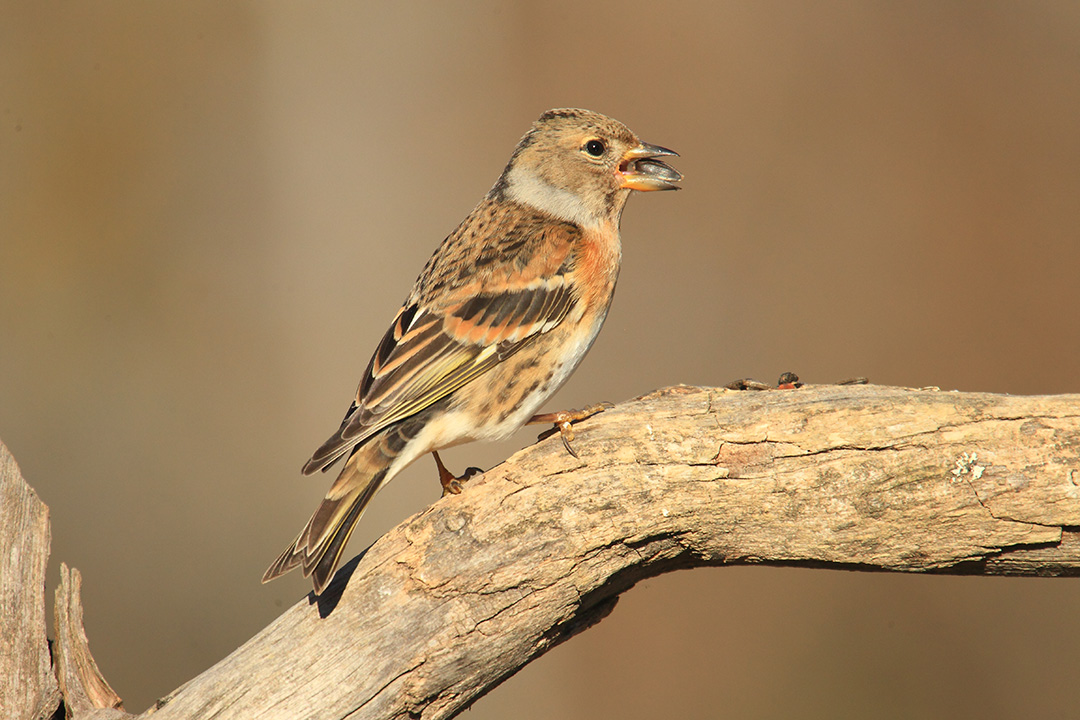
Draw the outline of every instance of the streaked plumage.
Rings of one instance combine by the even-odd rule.
[[[304,475],[326,469],[343,456],[347,458],[339,476],[305,528],[263,576],[264,583],[300,565],[318,593],[327,586],[354,525],[379,488],[421,455],[468,441],[502,439],[523,425],[566,380],[595,340],[610,305],[621,261],[619,218],[631,190],[674,190],[682,175],[657,158],[676,154],[642,142],[621,123],[589,110],[561,109],[545,112],[522,139],[493,189],[433,254],[373,355],[340,429],[321,446],[303,468]]]

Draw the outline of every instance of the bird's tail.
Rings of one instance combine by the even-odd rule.
[[[325,589],[338,565],[345,546],[357,522],[376,493],[390,478],[389,471],[421,426],[420,418],[411,418],[393,426],[356,448],[346,461],[336,480],[306,525],[293,542],[265,572],[261,582],[267,582],[297,567],[302,567],[304,576],[311,576],[317,595]]]
[[[363,511],[383,483],[388,470],[386,465],[376,468],[367,466],[365,446],[353,454],[345,464],[335,482],[304,528],[293,542],[267,570],[262,579],[265,583],[299,566],[303,568],[303,575],[312,577],[316,594],[321,593],[328,583],[339,562],[344,547]]]

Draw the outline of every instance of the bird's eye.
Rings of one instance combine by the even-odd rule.
[[[591,156],[597,158],[601,157],[604,153],[606,149],[605,144],[601,141],[597,139],[587,141],[584,147],[585,151]]]

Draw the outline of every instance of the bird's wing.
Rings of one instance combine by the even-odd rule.
[[[560,323],[578,300],[576,289],[566,275],[565,263],[551,270],[549,256],[545,262],[529,263],[496,279],[491,274],[442,295],[442,305],[425,307],[419,301],[409,302],[401,309],[376,350],[361,381],[358,392],[338,431],[315,452],[302,471],[307,475],[326,468],[358,444],[392,424],[429,407],[469,383],[531,341]]]

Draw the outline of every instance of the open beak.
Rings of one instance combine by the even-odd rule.
[[[676,190],[681,188],[676,184],[684,177],[679,172],[658,158],[662,157],[679,156],[677,152],[655,145],[643,143],[640,146],[627,152],[619,166],[618,173],[621,179],[621,187],[642,191]]]

